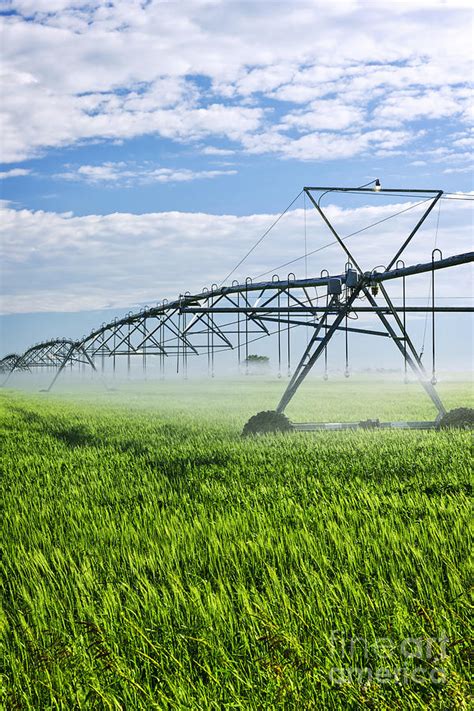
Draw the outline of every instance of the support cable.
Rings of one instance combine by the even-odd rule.
[[[417,207],[433,199],[430,197],[401,210],[366,226],[341,238],[341,240],[346,240],[363,232],[396,217]],[[316,249],[311,251],[306,254],[294,259],[275,268],[267,271],[253,278],[257,280],[273,272],[300,261],[306,257],[311,256],[333,245],[338,244],[337,240],[334,240]]]
[[[220,283],[219,286],[222,286],[236,271],[263,240],[289,210],[298,199],[304,191],[302,189],[298,194],[278,217],[270,226],[261,236],[238,263],[226,276]]]

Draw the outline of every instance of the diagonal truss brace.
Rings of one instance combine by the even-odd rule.
[[[286,407],[322,353],[343,320],[349,312],[352,305],[363,287],[362,280],[359,285],[355,288],[346,303],[340,305],[340,309],[333,322],[326,331],[324,338],[319,337],[321,330],[325,327],[328,317],[328,313],[325,313],[317,325],[311,338],[281,399],[276,409],[277,413],[283,413]],[[335,296],[330,301],[330,306],[337,306],[338,302]],[[313,353],[311,352],[316,344],[318,344]]]

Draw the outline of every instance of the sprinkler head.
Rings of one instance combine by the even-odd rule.
[[[375,284],[371,286],[371,292],[373,296],[377,296],[379,289],[378,285],[376,284]]]
[[[347,378],[351,377],[350,376],[350,373],[348,369],[346,369],[344,373],[344,377]]]
[[[326,371],[323,376],[323,378],[326,382],[328,379],[328,375]]]
[[[437,379],[435,375],[433,373],[433,376],[432,376],[430,381],[432,385],[436,385],[437,383]]]

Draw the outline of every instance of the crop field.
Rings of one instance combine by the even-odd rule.
[[[239,435],[248,416],[276,405],[283,381],[244,378],[234,381],[124,383],[111,392],[85,387],[49,395],[5,390],[0,393],[1,473],[0,707],[7,709],[378,709],[469,709],[469,664],[472,567],[468,532],[472,466],[471,435],[468,431],[360,431],[280,434],[244,439]],[[346,382],[309,381],[287,412],[292,420],[432,419],[432,407],[417,385],[356,379]],[[438,388],[448,407],[473,406],[472,388],[464,382],[445,382]]]

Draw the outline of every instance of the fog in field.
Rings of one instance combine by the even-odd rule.
[[[48,395],[47,390],[54,376],[54,370],[45,370],[41,373],[14,373],[8,380],[4,392],[9,388],[47,398],[65,398],[69,401],[137,409],[148,408],[157,413],[192,415],[200,414],[206,422],[222,417],[234,419],[240,426],[250,417],[260,411],[276,408],[290,380],[286,371],[279,378],[273,367],[250,367],[247,374],[244,367],[217,365],[213,378],[204,371],[204,358],[201,367],[189,367],[187,377],[173,369],[169,364],[164,376],[151,358],[145,374],[139,363],[135,363],[128,375],[125,362],[119,365],[114,375],[109,369],[93,373],[89,367],[63,371]],[[405,375],[402,367],[387,369],[380,368],[354,369],[347,378],[342,367],[335,365],[329,368],[328,379],[324,379],[323,363],[319,363],[306,378],[287,407],[286,414],[295,422],[320,421],[341,422],[372,418],[410,420],[426,419],[433,420],[437,414],[425,391],[410,371]],[[437,372],[437,389],[447,408],[463,406],[474,407],[474,382],[469,372],[443,369]]]
[[[183,360],[183,353],[161,359],[155,355],[117,356],[114,363],[112,357],[97,355],[94,360],[96,372],[86,363],[65,367],[53,387],[53,393],[75,398],[89,397],[125,404],[132,400],[137,406],[141,403],[159,409],[166,400],[166,406],[206,412],[207,401],[215,409],[226,408],[244,418],[262,409],[275,409],[312,335],[312,326],[301,326],[291,329],[288,351],[288,332],[282,331],[279,350],[277,334],[249,341],[247,352],[244,345],[239,350],[214,350],[214,359],[205,352],[197,356],[190,354]],[[404,401],[408,393],[411,400],[424,408],[422,417],[432,417],[432,405],[410,368],[405,369],[402,355],[391,338],[352,333],[348,334],[348,367],[346,371],[346,345],[344,332],[338,332],[329,343],[327,351],[327,381],[325,377],[325,357],[320,357],[288,407],[288,414],[304,421],[311,417],[317,420],[329,418],[343,419],[343,412],[350,421],[354,417],[378,417],[379,411],[377,399],[393,405],[395,417],[405,417]],[[436,362],[435,376],[439,384],[440,395],[449,391],[450,383],[457,382],[466,393],[458,404],[470,406],[473,392],[469,367],[473,359],[471,314],[437,314],[435,322]],[[427,372],[427,378],[432,378],[432,325],[431,314],[409,314],[407,318],[408,331]],[[46,391],[51,384],[56,372],[54,368],[44,368],[29,372],[14,372],[8,379],[6,386],[31,392]],[[383,331],[384,327],[376,316],[360,313],[358,319],[348,321],[350,326]],[[268,358],[263,364],[246,363],[246,353]],[[461,330],[466,334],[461,340],[458,336]],[[412,409],[412,417],[418,417]]]
[[[102,372],[107,380],[113,379],[131,381],[170,379],[180,380],[213,377],[234,379],[242,376],[272,378],[285,377],[294,371],[312,334],[312,326],[300,326],[290,330],[289,349],[287,333],[283,326],[279,348],[276,334],[249,340],[247,355],[265,356],[269,361],[263,366],[245,364],[246,350],[243,341],[239,353],[237,348],[221,350],[215,347],[213,363],[205,351],[198,356],[188,352],[185,362],[181,351],[179,359],[174,355],[167,356],[161,364],[159,356],[147,354],[145,362],[142,355],[130,356],[120,355],[115,358],[115,368],[111,357],[97,355],[94,362],[98,373],[93,373],[89,364],[75,365],[73,369],[68,366],[60,376],[60,381],[75,383],[99,381]],[[437,376],[457,378],[470,371],[474,356],[472,314],[437,314],[435,323],[436,371]],[[371,375],[399,377],[404,369],[403,356],[391,338],[351,333],[348,337],[348,370],[351,375]],[[432,329],[431,314],[407,314],[407,330],[427,372],[432,375]],[[340,376],[346,369],[345,332],[337,332],[327,347],[327,367],[329,376]],[[45,384],[53,378],[54,369],[44,368],[39,372],[25,374],[15,373],[10,377],[11,383],[24,384],[38,381]],[[350,327],[384,331],[384,327],[377,318],[371,315],[359,314],[359,319],[347,321]],[[322,377],[325,368],[324,357],[320,357],[309,377]],[[459,332],[464,332],[464,338],[459,342]]]

